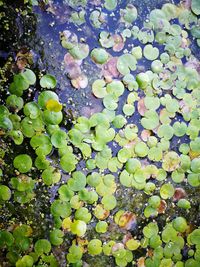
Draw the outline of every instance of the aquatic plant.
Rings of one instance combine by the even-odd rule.
[[[43,71],[39,73],[40,81],[31,69],[24,68],[13,74],[13,80],[7,86],[9,94],[0,106],[0,134],[7,143],[14,141],[16,150],[7,157],[0,151],[3,156],[0,162],[0,201],[3,208],[7,207],[14,212],[14,205],[20,205],[23,213],[32,210],[34,216],[41,219],[41,232],[31,225],[34,218],[24,216],[23,223],[17,219],[8,221],[0,232],[0,247],[4,249],[9,264],[16,266],[59,266],[58,249],[66,254],[64,260],[66,265],[81,266],[94,264],[100,256],[104,265],[104,258],[110,260],[117,266],[137,265],[150,267],[161,266],[199,266],[199,241],[200,231],[192,213],[198,204],[197,198],[190,199],[191,195],[200,184],[199,91],[199,63],[192,53],[191,40],[199,45],[199,4],[197,0],[192,0],[190,8],[169,3],[165,4],[159,9],[151,10],[148,19],[138,24],[141,14],[140,3],[137,8],[131,4],[123,4],[118,0],[90,1],[64,1],[63,5],[69,9],[70,23],[75,23],[74,33],[66,24],[66,29],[59,36],[65,54],[62,71],[66,73],[73,87],[79,89],[78,98],[87,93],[89,114],[68,116],[68,106],[71,100],[64,102],[61,96],[60,80]],[[85,27],[85,23],[98,30],[99,36],[90,44],[91,32]],[[35,87],[41,88],[40,92],[32,97]],[[101,108],[92,110],[89,105],[97,105]],[[110,22],[118,28],[114,29],[109,28]],[[50,3],[48,7],[56,13]],[[89,69],[89,62],[94,70]]]

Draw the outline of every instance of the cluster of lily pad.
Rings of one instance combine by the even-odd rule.
[[[66,253],[67,263],[73,266],[82,266],[86,253],[92,257],[99,255],[112,256],[117,266],[126,266],[130,264],[139,266],[156,267],[187,266],[198,267],[200,263],[199,253],[200,245],[200,228],[193,229],[192,224],[179,214],[165,222],[164,229],[156,221],[160,215],[166,214],[171,202],[175,202],[180,211],[190,209],[192,205],[188,199],[183,186],[198,187],[200,183],[200,146],[199,93],[200,77],[191,50],[187,31],[182,29],[181,24],[199,41],[198,16],[200,12],[197,1],[193,0],[191,10],[171,4],[165,4],[162,8],[151,11],[148,21],[144,22],[142,30],[133,24],[137,17],[137,9],[130,4],[120,11],[120,22],[124,27],[123,33],[115,34],[103,31],[99,37],[99,46],[90,50],[88,44],[79,42],[76,34],[66,30],[61,36],[61,43],[68,51],[65,57],[65,67],[74,88],[86,88],[87,78],[80,67],[83,60],[87,60],[90,51],[90,58],[100,71],[101,76],[91,84],[91,94],[102,100],[103,110],[89,117],[81,116],[76,119],[72,128],[68,132],[64,127],[62,105],[57,94],[53,91],[57,84],[55,77],[49,74],[43,75],[40,80],[41,92],[33,101],[24,103],[23,96],[36,84],[36,77],[33,71],[26,69],[15,75],[9,87],[9,95],[6,100],[6,104],[0,106],[0,128],[4,137],[12,139],[17,146],[27,141],[36,154],[23,153],[13,156],[13,174],[10,180],[0,185],[0,202],[4,203],[13,197],[14,201],[24,205],[34,200],[36,191],[41,182],[50,190],[56,184],[58,188],[56,197],[50,204],[50,210],[54,225],[46,238],[35,239],[37,235],[29,225],[15,225],[8,230],[0,230],[0,247],[6,251],[6,257],[12,266],[43,266],[48,263],[52,267],[60,265],[53,253],[53,248],[62,245],[67,238],[71,242]],[[119,187],[123,190],[128,188],[148,196],[148,200],[142,211],[144,218],[148,220],[140,235],[135,234],[134,229],[139,230],[138,223],[139,215],[126,208],[121,209],[117,194]],[[106,21],[103,12],[96,10],[89,15],[93,25],[98,28]],[[117,8],[117,1],[107,1],[103,5],[109,12]],[[124,49],[127,40],[140,42],[141,46],[133,46],[130,51]],[[112,237],[112,227],[116,227],[118,233]],[[111,52],[106,50],[111,48],[118,54],[114,57]],[[147,70],[143,64],[143,59],[150,64]],[[178,19],[180,25],[174,23],[173,19]],[[80,168],[80,162],[84,162],[84,167]],[[105,242],[104,234],[109,234]],[[56,153],[58,159],[53,158]]]

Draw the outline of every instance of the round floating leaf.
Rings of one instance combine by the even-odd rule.
[[[70,152],[66,152],[68,153],[64,153],[66,154],[62,156],[60,160],[60,164],[63,170],[67,172],[73,172],[71,171],[75,170],[77,162],[77,160],[74,154]]]
[[[141,89],[145,89],[148,85],[150,82],[150,81],[149,77],[147,73],[142,72],[138,74],[137,73],[136,80],[138,84]]]
[[[29,69],[25,69],[21,74],[24,78],[29,84],[30,85],[34,85],[36,81],[36,76],[33,71]]]
[[[46,110],[43,113],[43,117],[46,124],[49,124],[56,125],[61,123],[63,118],[63,113],[61,111],[57,112]]]
[[[159,49],[156,47],[154,47],[150,44],[149,44],[145,46],[143,50],[144,57],[147,59],[152,61],[158,58],[159,54]]]
[[[11,190],[6,185],[2,185],[1,183],[0,188],[0,200],[6,201],[10,199],[11,197]]]
[[[32,102],[28,102],[30,103],[26,103],[26,105],[25,105],[23,110],[25,115],[28,117],[32,118],[30,119],[35,119],[39,117],[40,113],[40,110],[37,104],[38,103]]]
[[[191,173],[193,174],[189,174],[188,177],[188,182],[191,186],[196,187],[198,187],[200,185],[200,181],[199,174]]]
[[[151,196],[148,201],[148,203],[151,207],[156,208],[158,208],[160,205],[161,200],[159,196]]]
[[[151,64],[151,68],[154,73],[159,73],[163,71],[163,63],[159,60],[154,60]]]
[[[187,125],[183,122],[179,123],[181,122],[175,122],[173,125],[174,133],[177,137],[181,137],[181,136],[185,135],[187,129]]]
[[[69,249],[69,253],[67,255],[67,259],[69,263],[80,265],[79,264],[82,257],[83,252],[82,251],[82,247],[76,246],[74,243]]]
[[[195,139],[190,142],[190,146],[191,150],[195,152],[200,153],[200,137],[196,137]]]
[[[52,245],[57,246],[61,245],[63,242],[64,233],[59,229],[55,229],[51,231],[50,234],[50,241]]]
[[[111,196],[109,195],[105,196],[101,199],[103,200],[101,201],[104,206],[105,209],[107,210],[111,210],[115,208],[117,204],[116,198],[112,195]]]
[[[63,147],[64,143],[65,144],[67,136],[66,132],[62,130],[58,130],[54,132],[51,137],[51,142],[54,147],[59,148]]]
[[[119,162],[124,163],[131,157],[131,152],[130,150],[126,148],[123,148],[119,150],[117,156],[117,157],[119,161]]]
[[[191,8],[194,13],[194,14],[199,15],[200,15],[200,9],[199,0],[192,0],[191,3]]]
[[[95,228],[96,232],[101,233],[106,233],[107,232],[108,224],[104,221],[100,221],[96,224]]]
[[[89,54],[89,48],[88,44],[80,43],[79,43],[71,49],[70,48],[69,52],[74,58],[78,60],[82,60],[86,58]]]
[[[188,227],[187,223],[185,219],[186,218],[180,217],[176,217],[178,218],[174,219],[172,223],[175,230],[182,233],[185,232]]]
[[[68,217],[71,213],[71,208],[69,203],[64,201],[59,200],[56,200],[52,203],[51,208],[51,214],[56,217],[58,216],[64,218]]]
[[[114,10],[117,6],[117,0],[105,0],[105,4],[104,5],[106,9],[110,11]]]
[[[31,139],[30,143],[31,145],[35,150],[37,155],[39,156],[44,155],[48,155],[51,151],[52,150],[52,146],[49,136],[48,136],[44,134],[37,134],[39,135],[34,135]]]
[[[130,239],[126,242],[126,246],[129,250],[134,251],[132,250],[137,250],[139,248],[140,244],[140,242],[139,241],[132,238]]]
[[[189,201],[185,199],[180,199],[177,204],[178,207],[181,208],[186,209],[186,210],[191,208],[191,205]]]
[[[32,267],[34,263],[34,259],[30,256],[28,255],[23,256],[20,260],[19,258],[16,262],[16,267],[26,266],[27,267]]]
[[[143,142],[140,142],[136,144],[135,147],[135,153],[140,157],[145,157],[148,153],[148,149],[147,145]]]
[[[162,185],[160,189],[160,194],[163,199],[167,199],[173,197],[175,191],[173,185],[168,183],[163,185]]]
[[[105,49],[100,48],[96,48],[92,50],[90,55],[93,61],[98,64],[103,64],[107,62],[108,58],[108,54]]]
[[[127,122],[125,118],[121,115],[118,115],[114,118],[113,123],[114,127],[117,128],[122,128],[126,123]]]
[[[127,161],[125,166],[128,173],[134,173],[136,170],[141,168],[141,164],[140,161],[134,158],[129,158],[131,159],[127,159],[129,160]]]
[[[132,116],[135,111],[135,109],[134,105],[130,104],[125,104],[123,107],[123,111],[126,116]]]
[[[190,237],[191,243],[196,245],[200,245],[200,229],[195,229],[190,235]]]
[[[51,89],[55,88],[57,83],[56,78],[53,76],[49,74],[47,74],[43,76],[42,77],[40,80],[40,86],[44,88]]]
[[[76,171],[72,173],[72,179],[71,177],[68,181],[68,184],[69,188],[73,191],[79,191],[83,189],[86,185],[86,176],[80,171]]]
[[[118,59],[117,64],[117,68],[119,72],[123,75],[126,75],[130,73],[130,71],[132,71],[136,70],[136,64],[137,62],[135,58],[132,54],[123,54],[125,55],[121,55]]]
[[[152,110],[157,110],[159,108],[160,104],[160,102],[159,98],[155,97],[147,96],[144,98],[144,103],[146,108]]]
[[[32,160],[30,156],[26,154],[21,154],[17,156],[14,159],[13,163],[15,168],[19,170],[21,173],[25,173],[29,171],[32,167]]]
[[[75,219],[78,220],[85,221],[83,222],[88,223],[91,219],[92,215],[91,217],[91,213],[89,213],[88,209],[84,207],[82,207],[78,209],[75,213]]]
[[[130,24],[134,22],[137,18],[137,13],[138,15],[136,7],[131,4],[128,4],[124,10],[120,10],[121,20],[128,24]]]
[[[170,125],[164,124],[160,126],[159,127],[157,133],[158,137],[162,138],[162,137],[167,140],[169,140],[173,137],[174,131],[173,129]]]
[[[51,167],[46,168],[43,172],[42,175],[43,182],[47,185],[51,185],[55,183],[58,183],[60,181],[61,175],[60,171],[50,166]]]
[[[7,107],[13,108],[14,109],[18,111],[21,109],[22,109],[22,108],[24,104],[24,102],[22,98],[15,95],[11,95],[7,97],[6,102]]]
[[[84,235],[86,231],[87,227],[86,223],[83,221],[79,220],[75,220],[72,224],[71,222],[70,228],[71,232],[76,235],[80,237]]]
[[[109,94],[105,96],[103,100],[103,105],[104,103],[105,108],[107,108],[107,109],[112,111],[113,109],[113,111],[117,109],[118,105],[118,98],[114,95]]]
[[[106,84],[104,80],[96,80],[92,85],[92,91],[94,95],[98,98],[104,98],[107,94],[106,88],[105,85]]]
[[[41,239],[37,240],[34,246],[34,249],[35,251],[39,256],[43,254],[48,254],[51,250],[51,245],[49,241],[45,239]]]
[[[200,173],[200,158],[196,158],[192,160],[191,165],[191,170],[195,173]]]
[[[94,255],[96,255],[101,254],[102,250],[102,244],[101,240],[97,239],[92,239],[88,244],[88,250],[89,254]]]
[[[45,109],[46,107],[47,102],[52,99],[58,101],[59,101],[58,96],[55,92],[49,91],[48,90],[46,91],[41,92],[39,96],[38,97],[38,103],[41,108]]]
[[[168,171],[169,172],[176,170],[178,167],[180,162],[180,158],[177,153],[173,151],[170,151],[164,155],[163,160],[162,166],[164,170]]]
[[[121,81],[113,80],[111,83],[107,84],[106,89],[107,93],[113,95],[115,95],[113,96],[117,98],[120,97],[122,94],[123,96],[124,90],[124,86],[122,82]]]
[[[146,129],[151,130],[155,129],[159,124],[159,119],[158,114],[154,111],[153,111],[149,110],[151,111],[147,111],[145,112],[145,116],[146,117],[142,118],[141,122],[142,126]]]

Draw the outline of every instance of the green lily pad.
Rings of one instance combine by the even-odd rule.
[[[105,49],[100,48],[96,48],[92,50],[90,55],[93,61],[98,64],[103,64],[107,62],[108,58],[108,54]]]
[[[200,15],[200,10],[199,1],[197,0],[192,0],[191,3],[191,8],[194,13],[194,14],[199,15]]]
[[[56,217],[58,216],[62,218],[66,218],[66,217],[70,216],[71,212],[71,210],[70,203],[63,201],[59,200],[55,200],[51,205],[51,214]]]
[[[56,125],[61,123],[63,118],[63,113],[61,111],[57,112],[52,111],[48,110],[45,110],[43,113],[43,117],[46,124],[52,125]]]
[[[50,242],[46,239],[40,239],[38,240],[37,240],[34,246],[34,249],[35,251],[38,255],[47,254],[51,251],[51,246]]]
[[[39,96],[38,97],[38,103],[41,108],[45,109],[46,107],[47,102],[51,99],[59,101],[57,94],[54,92],[48,90],[46,91],[41,92]]]
[[[170,151],[164,155],[163,160],[162,166],[164,170],[168,171],[169,172],[176,170],[179,166],[180,160],[180,158],[177,153],[173,151]]]
[[[7,107],[9,107],[15,109],[17,111],[21,110],[23,108],[24,102],[22,98],[15,95],[11,95],[7,97],[6,102]]]
[[[76,171],[72,173],[72,179],[71,177],[68,181],[68,184],[69,188],[73,191],[79,191],[83,189],[86,185],[86,176],[80,171]]]
[[[162,124],[164,125],[159,126],[157,134],[161,139],[162,137],[166,139],[166,140],[170,140],[173,136],[174,134],[174,130],[171,126],[167,124]]]
[[[106,9],[110,11],[114,10],[117,6],[117,0],[105,0],[105,4],[104,5]]]
[[[134,114],[135,110],[135,109],[134,105],[130,104],[125,104],[123,107],[123,113],[127,116],[132,116]]]
[[[89,46],[87,44],[81,43],[79,43],[71,49],[70,48],[69,52],[72,56],[74,59],[81,60],[85,59],[89,54]]]
[[[144,57],[147,59],[152,61],[158,58],[159,54],[159,49],[156,47],[154,47],[150,44],[149,44],[145,46],[143,50]]]
[[[64,233],[59,229],[55,229],[51,231],[50,234],[50,241],[52,245],[57,246],[61,245],[63,242]]]
[[[60,148],[65,144],[67,136],[66,132],[62,130],[58,130],[54,132],[51,137],[51,142],[54,147],[59,148]]]
[[[116,198],[112,195],[105,195],[107,196],[103,196],[102,201],[101,201],[103,205],[106,210],[112,210],[116,207],[117,203]]]
[[[136,79],[136,80],[138,84],[141,89],[145,89],[148,85],[150,82],[150,80],[148,74],[146,73],[140,72],[142,73],[137,74]]]
[[[136,70],[136,66],[137,62],[135,58],[132,54],[125,54],[121,55],[118,59],[117,64],[117,68],[120,73],[125,76],[126,75],[130,73],[130,71],[132,71]]]
[[[102,250],[102,244],[101,240],[97,239],[93,239],[89,241],[88,246],[88,251],[90,255],[96,255],[101,254]]]
[[[70,226],[70,229],[73,234],[75,234],[80,237],[84,235],[86,231],[87,227],[86,223],[83,221],[79,220],[75,220]]]
[[[141,157],[145,157],[148,153],[148,149],[147,145],[143,142],[140,142],[136,144],[135,147],[135,152],[137,156]]]
[[[106,88],[105,86],[106,84],[104,80],[96,80],[92,85],[92,91],[94,95],[98,98],[104,98],[107,94]]]
[[[16,263],[16,267],[24,266],[31,267],[32,267],[34,263],[34,259],[32,257],[28,255],[24,255],[22,258],[17,260]]]
[[[23,110],[25,115],[31,118],[31,119],[35,119],[39,117],[40,113],[40,110],[38,106],[35,102],[30,102],[25,105]]]
[[[10,199],[11,197],[11,190],[5,185],[0,184],[0,200],[6,201]]]
[[[178,217],[174,219],[172,223],[173,226],[175,230],[182,233],[185,232],[188,227],[187,223],[185,219],[186,218],[180,217]]]
[[[37,134],[39,135],[34,135],[31,139],[30,143],[33,148],[34,148],[37,155],[39,156],[43,155],[47,155],[51,152],[52,148],[52,145],[50,139],[47,135],[43,134]]]
[[[158,115],[155,111],[151,110],[150,111],[146,111],[145,113],[145,117],[141,119],[141,124],[145,129],[152,130],[156,128],[159,124],[159,119]]]
[[[125,9],[121,10],[120,9],[121,20],[127,24],[131,24],[137,19],[137,15],[138,15],[136,7],[131,4],[128,4]]]
[[[57,83],[56,79],[53,75],[47,74],[45,74],[40,80],[40,86],[44,88],[50,89],[54,89],[55,88]]]
[[[58,183],[60,181],[61,175],[60,171],[55,169],[56,168],[49,166],[51,167],[46,168],[42,173],[42,177],[44,184],[49,185],[53,185],[51,184]]]
[[[22,173],[24,173],[29,172],[32,167],[32,160],[30,156],[26,154],[21,154],[17,156],[14,159],[13,163],[14,167],[20,171]]]
[[[160,196],[164,199],[172,198],[174,194],[175,191],[173,185],[168,183],[167,183],[163,185],[162,185],[160,189]]]
[[[97,233],[106,233],[107,231],[108,226],[107,222],[103,221],[100,221],[96,224],[95,229]]]
[[[113,123],[114,127],[117,128],[122,128],[126,123],[127,122],[125,118],[121,115],[118,115],[114,118]]]
[[[173,124],[174,134],[179,137],[180,137],[184,135],[185,135],[187,128],[187,127],[186,123],[183,122],[179,123],[181,122],[176,122]]]

